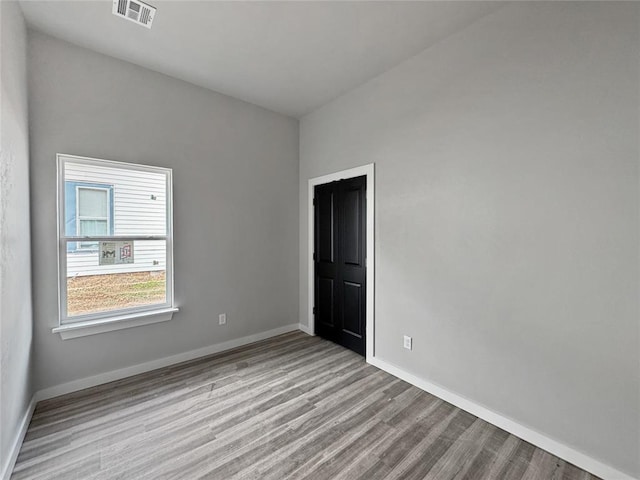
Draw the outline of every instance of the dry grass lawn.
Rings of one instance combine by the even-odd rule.
[[[84,276],[68,278],[67,289],[68,304],[67,308],[69,316],[84,314],[156,303],[164,303],[166,286],[165,277],[165,272],[138,272],[132,273]]]

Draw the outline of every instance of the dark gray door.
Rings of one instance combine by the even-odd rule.
[[[366,175],[317,186],[314,191],[315,233],[314,243],[315,291],[315,333],[365,356],[366,337],[365,333],[366,317]]]

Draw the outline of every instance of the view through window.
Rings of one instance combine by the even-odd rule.
[[[60,261],[60,306],[61,324],[171,307],[173,302],[171,235],[171,169],[62,155],[58,155],[60,199],[59,203]]]

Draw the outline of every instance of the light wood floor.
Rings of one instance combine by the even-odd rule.
[[[388,479],[569,479],[592,480],[593,476],[485,422],[370,365],[354,353],[320,339],[296,332],[216,355],[162,369],[38,403],[13,473],[12,480],[31,479],[127,480],[150,479],[360,479],[365,480]]]

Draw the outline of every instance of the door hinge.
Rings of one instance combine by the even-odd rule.
[[[317,205],[316,204],[316,199],[314,196],[313,201],[313,206]]]
[[[316,308],[314,305],[313,310],[313,315],[317,314],[316,313]]]
[[[316,254],[314,251],[313,255],[313,259],[315,262],[316,258]]]

